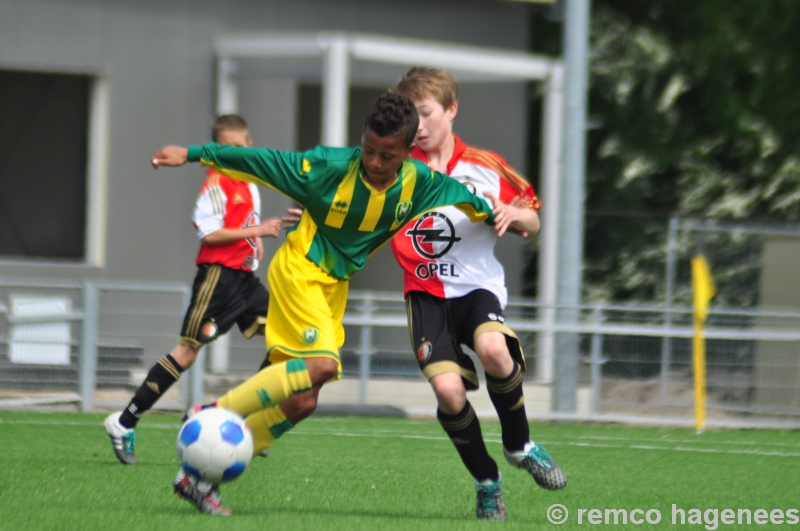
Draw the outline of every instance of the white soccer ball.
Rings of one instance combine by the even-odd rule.
[[[224,408],[205,408],[187,420],[181,428],[176,441],[178,457],[185,472],[217,485],[234,479],[241,475],[250,463],[253,453],[253,440],[251,432],[244,419],[236,413]]]

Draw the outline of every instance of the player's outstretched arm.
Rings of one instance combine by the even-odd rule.
[[[279,237],[281,225],[281,220],[277,218],[273,218],[262,222],[258,225],[236,229],[220,228],[202,238],[202,243],[211,246],[223,245],[241,240],[250,238],[273,237]]]
[[[538,215],[535,210],[530,208],[518,201],[513,201],[509,204],[503,203],[489,191],[483,193],[490,200],[494,206],[493,212],[495,216],[494,225],[499,237],[509,230],[525,237],[529,235],[535,235],[538,231],[540,227]]]
[[[152,166],[156,169],[161,166],[177,167],[186,164],[188,160],[188,149],[185,147],[169,145],[163,147],[154,154],[151,160]]]

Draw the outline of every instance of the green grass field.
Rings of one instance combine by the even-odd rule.
[[[235,513],[229,518],[200,515],[191,505],[171,495],[171,481],[177,467],[174,442],[179,425],[179,417],[155,413],[147,415],[137,430],[137,466],[125,467],[116,461],[102,426],[103,415],[0,411],[0,530],[168,530],[229,529],[237,531],[291,529],[353,530],[358,529],[424,530],[473,529],[672,528],[672,504],[686,511],[688,523],[691,509],[755,509],[775,510],[800,509],[798,493],[800,462],[800,432],[755,430],[707,432],[699,435],[690,430],[581,425],[532,424],[532,435],[544,445],[567,473],[569,484],[563,491],[549,492],[537,487],[528,473],[512,468],[503,461],[498,423],[482,422],[489,450],[498,461],[504,477],[504,493],[510,519],[505,523],[475,521],[473,483],[439,424],[432,420],[320,417],[309,419],[276,443],[267,459],[256,458],[243,477],[222,487],[223,500]],[[576,522],[579,509],[659,509],[662,518],[656,525],[610,524],[590,525],[584,512],[582,526]],[[569,521],[559,526],[548,523],[547,508],[557,503],[569,509]],[[777,526],[724,524],[718,516],[717,525],[703,523],[689,526],[695,529],[763,528]]]

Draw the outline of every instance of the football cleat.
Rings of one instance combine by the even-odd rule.
[[[135,440],[135,430],[130,428],[126,428],[119,423],[119,418],[122,412],[114,412],[105,419],[104,424],[105,429],[112,442],[112,446],[116,456],[121,463],[128,465],[136,465],[136,459],[134,454]]]
[[[565,475],[558,465],[553,461],[543,446],[528,442],[522,452],[509,452],[504,449],[504,455],[509,463],[519,468],[527,470],[533,477],[537,484],[541,487],[551,490],[556,490],[564,488],[567,484],[567,480]]]
[[[180,469],[173,480],[173,485],[174,493],[181,499],[185,499],[194,505],[201,513],[214,515],[227,516],[231,514],[231,510],[222,505],[218,486],[206,481],[200,480]]]
[[[507,520],[507,513],[502,494],[502,478],[500,475],[497,481],[488,480],[484,482],[475,482],[477,495],[476,514],[477,518],[481,519],[501,521]]]

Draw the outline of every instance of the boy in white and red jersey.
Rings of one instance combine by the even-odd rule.
[[[404,271],[404,287],[410,332],[420,368],[431,383],[439,404],[437,416],[475,481],[477,496],[476,516],[483,519],[506,520],[506,511],[501,491],[502,480],[496,463],[487,452],[477,416],[466,397],[466,391],[477,389],[479,382],[473,362],[463,351],[461,345],[466,344],[475,351],[485,370],[488,392],[500,419],[505,458],[513,465],[528,470],[541,487],[558,490],[566,485],[565,475],[541,446],[530,441],[522,387],[522,374],[526,367],[518,337],[504,323],[503,310],[508,302],[503,268],[494,255],[494,245],[502,232],[480,224],[473,224],[457,209],[445,207],[427,213],[409,224],[391,240],[392,251]],[[497,208],[501,202],[523,208],[505,210],[503,215],[514,216],[508,229],[524,236],[535,234],[540,227],[537,212],[540,205],[532,187],[497,154],[467,146],[451,131],[458,108],[458,84],[448,71],[413,67],[393,90],[410,98],[421,117],[413,157],[461,182],[478,196],[487,196]]]
[[[196,264],[198,269],[194,280],[191,301],[185,315],[178,343],[172,351],[155,363],[125,409],[107,416],[104,424],[118,459],[124,464],[135,465],[135,428],[140,418],[194,362],[202,345],[214,340],[236,324],[247,339],[257,334],[263,335],[269,300],[269,292],[253,273],[263,256],[261,237],[279,237],[282,221],[279,217],[260,222],[260,197],[255,185],[235,180],[209,169],[196,203],[192,221],[200,241]],[[212,129],[212,139],[219,144],[252,147],[246,122],[238,115],[222,115],[215,120]],[[293,218],[283,218],[288,223]]]

